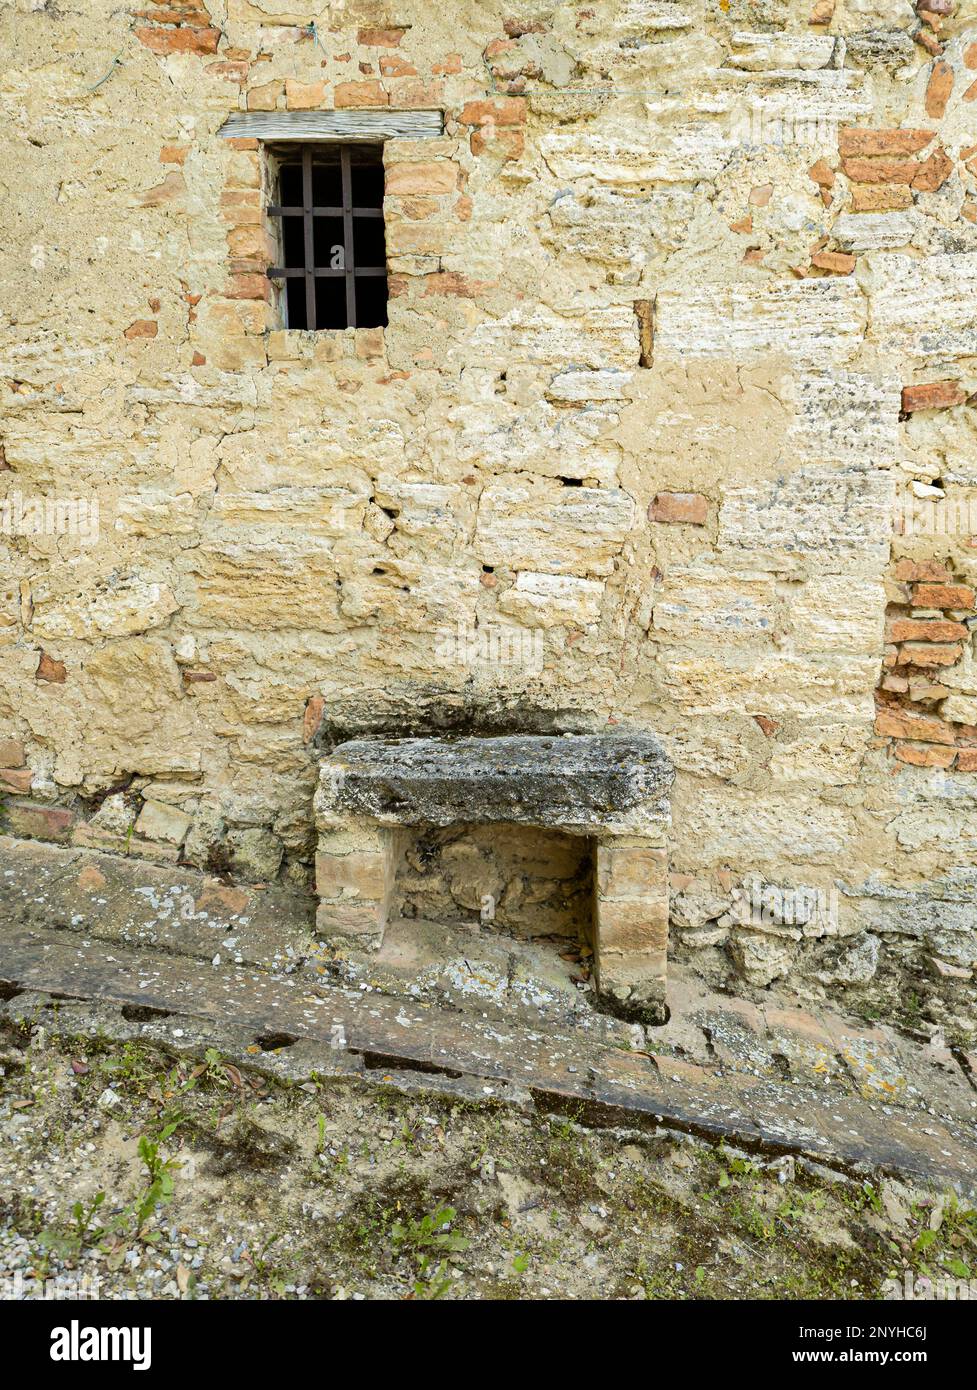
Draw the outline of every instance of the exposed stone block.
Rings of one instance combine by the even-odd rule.
[[[163,27],[137,26],[133,31],[137,39],[157,55],[163,56],[180,53],[202,55],[215,54],[222,32],[213,27],[199,27],[180,25]]]
[[[16,836],[66,842],[69,838],[76,815],[66,808],[52,807],[28,801],[10,801],[4,809],[3,821],[5,831]]]
[[[956,750],[935,745],[917,745],[898,742],[894,747],[894,756],[899,760],[911,765],[944,768],[949,768],[957,756]]]
[[[935,132],[931,130],[906,128],[874,129],[843,128],[839,133],[839,153],[846,157],[914,155],[926,147],[934,138]]]
[[[23,766],[25,756],[23,743],[19,739],[6,738],[0,740],[0,767],[11,768],[19,768]]]
[[[320,791],[323,803],[341,814],[366,817],[382,823],[443,825],[474,820],[550,826],[582,834],[603,826],[640,834],[646,826],[654,830],[667,822],[667,791],[673,775],[661,745],[652,736],[515,736],[496,738],[362,740],[341,745],[321,763]]]
[[[352,853],[341,855],[320,851],[316,857],[316,890],[320,898],[330,899],[347,897],[377,901],[383,898],[385,883],[385,854],[381,851]]]
[[[957,741],[952,727],[938,718],[905,710],[879,710],[875,723],[876,732],[882,736],[948,745],[952,745]]]
[[[24,794],[30,791],[33,780],[33,774],[29,768],[10,769],[0,768],[0,789],[20,794]]]
[[[953,610],[973,610],[975,605],[975,590],[969,586],[956,584],[938,584],[922,582],[915,587],[914,602],[917,607]]]
[[[178,846],[183,843],[192,822],[192,817],[178,808],[153,800],[146,800],[136,822],[136,833],[147,839],[165,841]]]
[[[708,498],[700,494],[690,493],[659,493],[649,508],[649,519],[654,522],[688,524],[700,526],[705,524],[708,518],[709,504]]]

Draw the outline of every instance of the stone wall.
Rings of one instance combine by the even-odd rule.
[[[672,944],[713,982],[747,994],[777,980],[958,1036],[973,1036],[977,947],[977,689],[972,669],[977,514],[977,6],[973,0],[830,0],[593,0],[570,4],[348,0],[309,12],[288,0],[177,0],[161,9],[129,10],[97,0],[18,1],[3,11],[5,137],[0,589],[0,769],[9,831],[223,870],[233,878],[309,883],[317,750],[363,731],[654,730],[673,757]],[[285,329],[268,279],[267,164],[256,142],[220,134],[231,112],[322,109],[443,110],[443,137],[387,142],[388,328],[311,335]]]

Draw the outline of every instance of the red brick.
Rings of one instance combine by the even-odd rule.
[[[953,581],[952,571],[946,566],[934,560],[913,561],[906,556],[898,560],[894,568],[895,578],[902,581],[917,581],[921,580],[940,583]]]
[[[920,714],[913,711],[894,709],[878,710],[875,725],[875,733],[881,737],[887,737],[948,745],[955,745],[956,737],[952,727],[934,716]]]
[[[935,132],[921,129],[891,129],[865,130],[854,128],[843,128],[839,133],[839,152],[844,156],[890,156],[915,154],[927,145],[933,138]]]
[[[977,748],[966,748],[959,751],[956,764],[956,770],[963,772],[977,772]]]
[[[163,163],[172,163],[182,165],[185,161],[190,147],[186,145],[166,145],[161,148],[159,159]]]
[[[922,583],[917,585],[914,597],[914,605],[923,608],[936,608],[956,610],[969,610],[974,608],[975,592],[972,588],[961,585],[933,584]]]
[[[162,207],[186,195],[186,185],[182,171],[178,168],[172,168],[165,176],[161,183],[147,190],[139,195],[139,202],[142,207]]]
[[[899,743],[894,746],[894,754],[897,759],[905,763],[917,766],[925,766],[946,768],[950,766],[957,755],[954,749],[935,746],[921,747],[905,743]]]
[[[192,53],[203,55],[216,53],[221,33],[219,29],[211,27],[203,28],[187,26],[176,28],[156,28],[148,27],[136,27],[134,33],[138,40],[159,56],[177,53]]]
[[[967,398],[967,394],[954,379],[905,387],[902,390],[902,410],[906,413],[927,409],[949,408],[963,403]]]
[[[692,493],[659,493],[655,498],[648,511],[649,519],[656,522],[698,525],[705,525],[708,516],[709,502],[704,495]]]
[[[964,640],[969,636],[969,630],[965,624],[949,620],[902,619],[893,619],[887,629],[887,640],[895,642],[952,642]]]
[[[21,794],[29,792],[33,781],[33,772],[27,768],[19,768],[17,769],[0,769],[0,786],[6,790]]]
[[[866,185],[883,184],[912,184],[921,167],[915,160],[875,159],[858,158],[843,158],[842,165],[843,171],[852,182]]]
[[[0,767],[17,768],[24,766],[25,756],[23,743],[16,739],[0,739]]]
[[[812,264],[821,269],[834,273],[848,275],[855,269],[856,260],[854,256],[849,254],[829,251],[820,251],[811,256]]]
[[[511,128],[499,129],[493,126],[486,126],[473,131],[470,141],[470,148],[473,155],[477,157],[486,154],[501,155],[505,161],[521,158],[525,144],[524,131]]]
[[[222,192],[220,200],[221,212],[225,220],[235,226],[256,225],[263,222],[263,216],[260,193],[249,190]]]
[[[417,76],[417,68],[399,54],[386,54],[380,56],[379,63],[381,75],[385,77],[396,78]]]
[[[224,292],[225,298],[255,300],[267,300],[269,296],[269,283],[266,275],[254,271],[234,274],[229,277],[228,287]]]
[[[152,320],[136,320],[124,332],[124,337],[129,340],[144,338],[156,338],[158,331],[158,324]]]
[[[953,171],[954,165],[942,148],[939,148],[920,165],[919,171],[913,181],[912,186],[916,191],[929,192],[935,191],[942,187]]]
[[[809,168],[808,173],[809,177],[821,187],[832,188],[835,182],[835,173],[823,158]]]
[[[385,183],[386,194],[393,196],[424,194],[444,194],[456,191],[458,182],[458,165],[448,161],[428,161],[424,162],[408,162],[390,165],[386,170]]]
[[[51,683],[66,683],[67,669],[65,664],[52,658],[42,650],[39,657],[39,662],[35,674],[35,680]]]
[[[240,259],[250,259],[261,264],[250,269],[262,268],[269,263],[272,251],[272,245],[268,234],[263,227],[253,225],[240,227],[233,227],[228,234],[228,247],[234,257]]]
[[[360,28],[357,34],[357,41],[361,46],[380,47],[394,47],[400,44],[406,32],[406,28]]]
[[[378,80],[340,83],[336,86],[334,95],[335,109],[352,108],[367,108],[386,107],[389,102],[388,95]]]
[[[75,817],[72,811],[62,808],[52,807],[28,801],[12,801],[6,806],[5,828],[15,835],[65,842],[69,837]]]
[[[455,53],[446,55],[444,59],[432,65],[432,72],[436,75],[456,75],[462,73],[462,62],[461,55]]]
[[[959,660],[962,654],[962,647],[958,645],[939,644],[923,642],[908,642],[901,645],[897,664],[904,665],[909,664],[925,668],[952,666]]]
[[[466,103],[458,117],[459,124],[471,126],[493,125],[498,126],[508,126],[524,124],[528,107],[524,97],[509,98],[474,100]]]
[[[926,90],[924,104],[927,115],[932,119],[942,119],[954,84],[954,70],[946,61],[941,59],[934,62]]]
[[[913,200],[910,188],[902,185],[856,185],[851,188],[852,206],[853,212],[871,212],[897,210],[903,210],[913,205]]]

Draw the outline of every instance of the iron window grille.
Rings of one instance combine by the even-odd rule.
[[[281,264],[268,269],[269,277],[283,282],[285,322],[289,328],[318,329],[384,326],[387,322],[387,277],[383,211],[383,177],[382,146],[355,144],[321,144],[284,146],[276,153],[278,201],[267,208],[270,216],[279,220]]]

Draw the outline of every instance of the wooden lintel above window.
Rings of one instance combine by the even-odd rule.
[[[271,112],[243,112],[230,115],[219,131],[224,138],[252,138],[263,141],[285,140],[307,142],[318,141],[380,141],[399,138],[434,138],[443,135],[444,117],[441,110],[401,111],[366,111],[357,109],[334,111]]]

